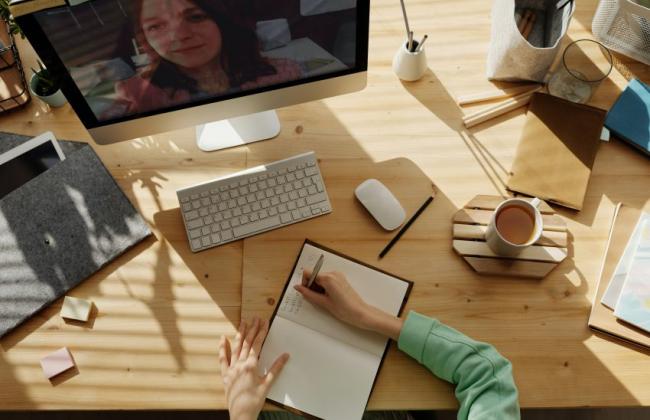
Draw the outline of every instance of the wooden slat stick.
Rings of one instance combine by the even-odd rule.
[[[484,110],[468,115],[463,118],[463,122],[466,128],[470,128],[521,107],[528,105],[532,97],[533,93],[542,89],[542,86],[538,86],[532,90],[509,99],[502,103],[490,107]]]
[[[507,88],[497,91],[486,91],[478,93],[458,96],[457,99],[458,106],[464,106],[477,103],[509,98],[531,91],[540,85],[534,84],[528,84],[526,85]]]

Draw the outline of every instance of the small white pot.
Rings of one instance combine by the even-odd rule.
[[[407,44],[405,41],[395,54],[393,61],[393,70],[400,79],[406,81],[415,81],[420,79],[425,74],[428,67],[424,45],[418,52],[412,52],[407,49]]]
[[[53,107],[60,107],[66,104],[67,100],[66,98],[60,89],[53,94],[46,96],[41,96],[34,92],[33,86],[35,82],[36,75],[32,75],[29,84],[30,91],[32,94],[40,99],[44,102]]]

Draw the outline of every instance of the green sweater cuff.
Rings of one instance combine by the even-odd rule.
[[[440,323],[436,320],[425,316],[413,311],[410,311],[400,333],[398,340],[398,348],[412,357],[420,363],[424,362],[423,361],[425,345],[430,333]]]

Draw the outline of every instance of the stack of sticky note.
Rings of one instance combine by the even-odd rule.
[[[60,374],[74,367],[75,364],[71,354],[67,348],[63,347],[41,359],[41,366],[45,376],[47,379],[51,379]]]
[[[83,322],[87,322],[89,319],[92,306],[92,302],[87,300],[66,296],[64,300],[60,315],[64,318]]]

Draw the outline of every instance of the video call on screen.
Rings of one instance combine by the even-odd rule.
[[[106,121],[228,95],[347,70],[356,66],[356,0],[90,0],[75,6],[60,7],[36,13],[36,18],[99,122]]]

